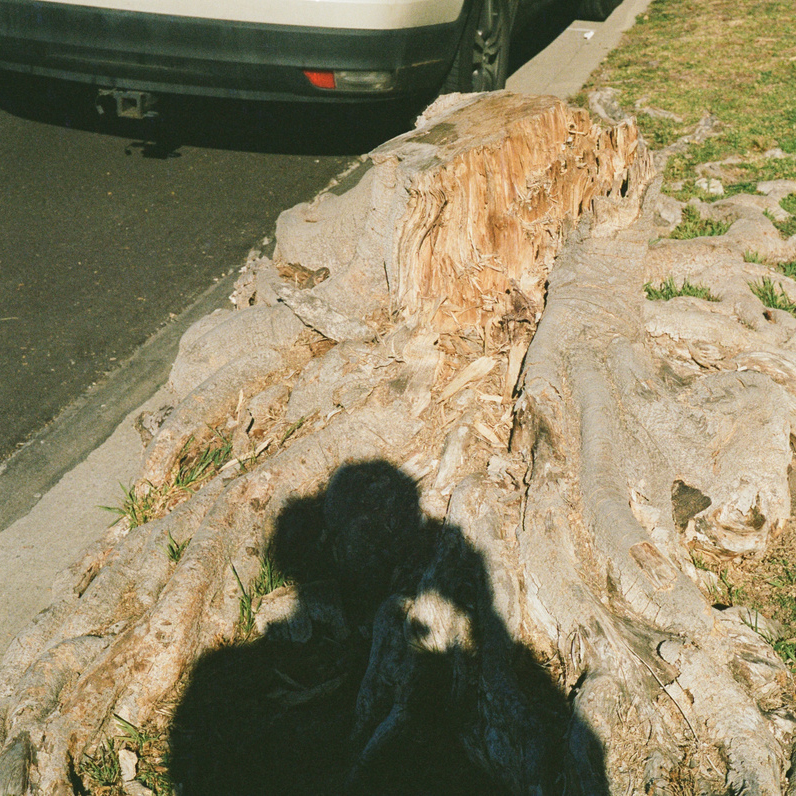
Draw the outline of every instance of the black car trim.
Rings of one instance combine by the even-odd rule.
[[[432,90],[441,82],[457,48],[466,13],[464,9],[458,22],[398,30],[358,30],[272,25],[107,9],[33,0],[0,0],[0,68],[91,83],[103,87],[255,98],[291,97],[321,100],[331,92],[311,86],[301,69],[384,70],[396,72],[397,78],[393,93]]]

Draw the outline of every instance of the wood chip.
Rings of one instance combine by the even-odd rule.
[[[503,403],[510,403],[513,397],[515,389],[519,378],[523,360],[528,347],[528,342],[519,342],[512,345],[509,352],[507,369],[504,386],[503,399]]]
[[[442,402],[446,401],[465,387],[472,382],[477,381],[485,377],[497,365],[497,360],[493,357],[484,356],[472,362],[462,371],[450,381],[440,394],[439,399]]]
[[[475,421],[473,424],[473,428],[485,439],[493,445],[502,448],[506,448],[505,443],[503,443],[493,430],[480,421]]]

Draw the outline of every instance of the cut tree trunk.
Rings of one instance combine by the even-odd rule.
[[[187,334],[174,370],[175,408],[155,433],[134,496],[141,502],[161,496],[165,515],[134,528],[126,518],[58,580],[54,602],[12,644],[0,668],[0,790],[5,795],[168,791],[147,756],[158,744],[131,739],[130,726],[171,741],[169,774],[181,793],[481,793],[544,794],[785,793],[795,719],[786,700],[790,675],[771,647],[777,629],[760,614],[715,608],[708,574],[694,566],[692,555],[722,560],[761,554],[791,516],[790,476],[796,400],[795,320],[764,308],[747,287],[765,268],[744,261],[744,250],[796,259],[796,241],[780,241],[760,209],[733,198],[709,210],[737,222],[720,239],[661,242],[653,162],[631,119],[605,131],[556,99],[497,94],[443,97],[421,117],[417,129],[379,148],[328,191],[280,216],[274,262],[253,254],[237,285],[232,315],[207,319]],[[194,492],[173,486],[212,431],[233,440],[233,458]],[[647,301],[643,285],[670,276],[708,283],[721,300]],[[97,763],[121,747],[134,776],[98,785]]]

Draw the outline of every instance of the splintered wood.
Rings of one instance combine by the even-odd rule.
[[[553,97],[530,97],[501,92],[456,104],[448,115],[435,115],[434,123],[385,144],[372,155],[375,163],[397,158],[409,195],[408,206],[396,229],[394,255],[388,275],[393,303],[409,319],[428,324],[440,331],[454,331],[474,324],[489,329],[489,325],[512,319],[536,323],[544,305],[544,287],[549,268],[564,239],[564,234],[599,195],[618,200],[626,193],[632,167],[650,173],[649,155],[638,147],[638,132],[633,122],[624,123],[607,131],[592,124],[586,111],[570,108]]]

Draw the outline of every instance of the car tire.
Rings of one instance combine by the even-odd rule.
[[[504,88],[508,72],[509,46],[515,8],[515,0],[475,0],[456,55],[440,93],[490,91]]]
[[[578,7],[577,17],[581,19],[595,21],[604,21],[622,1],[620,0],[581,0]]]

